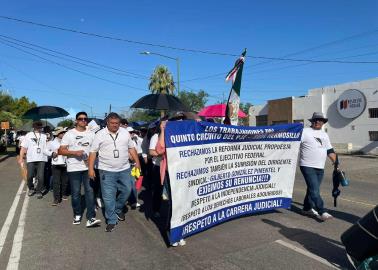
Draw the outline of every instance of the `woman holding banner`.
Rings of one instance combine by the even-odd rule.
[[[165,129],[167,121],[161,121],[160,126],[160,132],[156,146],[155,150],[157,154],[161,156],[160,169],[160,182],[161,186],[160,191],[160,199],[161,197],[164,185],[168,193],[169,200],[168,202],[169,206],[168,207],[167,228],[168,233],[170,229],[170,221],[172,213],[172,209],[169,180],[169,176],[167,166],[167,161],[165,143]],[[182,239],[178,242],[172,243],[172,247],[182,246],[186,245],[186,240]],[[176,116],[170,119],[171,121],[180,120],[185,120],[185,116],[183,115],[181,116]]]

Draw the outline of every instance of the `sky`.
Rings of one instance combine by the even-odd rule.
[[[276,0],[256,1],[252,0],[216,1],[101,1],[95,0],[71,1],[53,1],[45,0],[25,1],[2,0],[0,14],[0,56],[0,89],[7,91],[14,97],[26,96],[39,105],[51,105],[63,107],[71,113],[83,110],[98,117],[103,117],[111,105],[112,111],[127,113],[131,104],[148,93],[148,78],[159,63],[168,67],[176,82],[177,78],[177,57],[180,65],[180,90],[197,92],[203,88],[209,95],[207,105],[216,104],[227,98],[231,85],[225,82],[225,75],[232,68],[237,57],[247,47],[247,53],[241,89],[241,101],[245,103],[262,104],[271,99],[305,95],[309,89],[378,77],[378,1],[374,0],[326,0],[311,1],[295,0],[286,1]],[[2,18],[7,17],[77,31],[70,32]],[[295,60],[364,62],[358,63],[302,62]],[[53,50],[77,58],[53,57],[54,53],[45,49]],[[142,55],[143,50],[164,55],[175,59],[152,55]],[[102,67],[88,63],[81,65],[79,58],[103,65]],[[78,32],[115,37],[110,39],[82,34]],[[269,60],[260,57],[275,58]]]

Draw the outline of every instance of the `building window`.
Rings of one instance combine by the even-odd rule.
[[[268,116],[266,115],[258,115],[260,116],[256,116],[256,126],[267,126],[268,124]]]
[[[289,122],[287,120],[283,120],[281,121],[272,121],[272,125],[275,125],[286,124]]]
[[[300,123],[304,124],[304,120],[302,119],[297,119],[299,120],[294,120],[294,123]]]
[[[378,108],[370,108],[368,109],[369,111],[369,118],[378,118]]]
[[[378,141],[378,131],[369,131],[369,135],[370,141]]]

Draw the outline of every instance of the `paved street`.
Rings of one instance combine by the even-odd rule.
[[[72,214],[70,201],[64,201],[60,207],[51,207],[52,193],[41,200],[25,197],[26,186],[18,193],[22,184],[15,158],[9,158],[0,163],[0,269],[65,269],[330,269],[334,268],[350,269],[339,235],[352,225],[358,218],[363,216],[378,203],[376,194],[378,175],[377,158],[341,156],[341,165],[351,179],[351,186],[341,189],[338,207],[334,209],[331,195],[332,183],[331,179],[332,167],[327,167],[322,192],[326,205],[335,219],[323,223],[299,214],[304,195],[305,185],[298,169],[295,183],[292,210],[280,210],[233,220],[188,238],[186,247],[168,248],[157,225],[160,221],[149,218],[145,210],[129,210],[126,216],[126,221],[117,226],[113,233],[104,233],[105,224],[98,228],[86,229],[84,222],[79,226],[72,225]],[[101,213],[97,215],[104,221]]]

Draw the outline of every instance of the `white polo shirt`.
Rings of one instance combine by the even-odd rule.
[[[325,164],[327,156],[327,150],[331,149],[332,147],[327,133],[322,130],[316,130],[312,128],[304,128],[302,135],[300,149],[300,166],[312,167],[313,168],[324,169]]]
[[[60,148],[61,143],[61,139],[60,139],[57,137],[52,141],[47,142],[47,145],[45,153],[49,156],[52,156],[53,153],[58,153],[58,149]],[[51,163],[53,165],[66,165],[66,156],[59,155],[55,158],[52,158]]]
[[[68,150],[73,151],[83,150],[88,156],[90,148],[93,141],[94,135],[93,131],[87,130],[83,131],[79,131],[75,128],[65,133],[63,137],[61,142],[61,146],[68,146]],[[87,157],[78,157],[68,156],[66,161],[67,163],[67,172],[81,171],[88,170],[87,161]]]
[[[156,148],[158,141],[159,135],[160,134],[156,133],[151,137],[149,147],[150,150],[156,150]],[[152,163],[156,166],[160,166],[161,160],[162,160],[162,156],[160,155],[156,156],[153,156],[152,159]]]
[[[119,128],[116,134],[110,133],[107,127],[96,133],[91,147],[90,152],[98,152],[98,157],[99,161],[98,168],[101,170],[116,172],[122,171],[130,168],[129,157],[129,149],[134,148],[135,144],[132,140],[129,132],[125,129]],[[115,157],[115,150],[118,155],[118,157]]]
[[[26,157],[27,163],[32,162],[38,162],[40,161],[47,162],[47,157],[45,153],[47,138],[45,134],[34,132],[28,132],[25,136],[25,137],[22,141],[21,146],[26,149],[27,149],[27,152]]]

